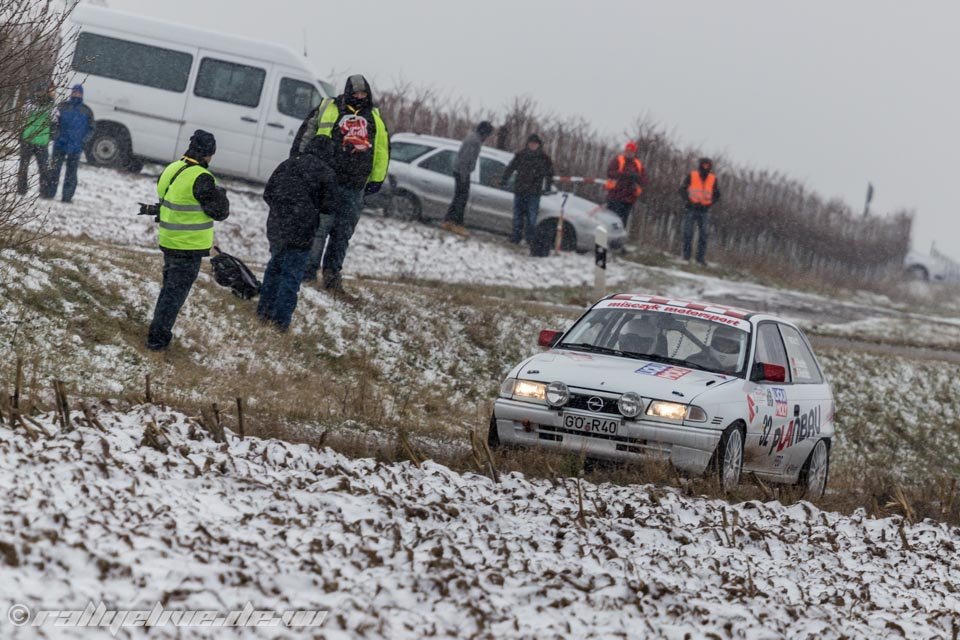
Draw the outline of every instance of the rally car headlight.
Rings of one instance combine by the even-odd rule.
[[[544,383],[526,380],[516,380],[513,390],[513,399],[531,402],[546,402],[547,385]]]
[[[560,381],[550,382],[546,389],[546,399],[549,404],[554,407],[559,407],[567,403],[570,397],[570,393],[567,385]]]
[[[687,413],[685,418],[687,421],[698,422],[705,422],[707,419],[707,414],[701,407],[690,405],[687,410]]]
[[[660,401],[653,401],[650,405],[646,413],[651,416],[675,420],[683,420],[687,411],[687,405],[672,402]]]
[[[633,418],[640,414],[642,410],[642,399],[637,393],[629,392],[622,395],[618,401],[618,407],[622,415],[628,418]]]

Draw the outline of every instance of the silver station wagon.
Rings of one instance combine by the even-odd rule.
[[[540,345],[549,349],[518,364],[503,382],[491,420],[488,441],[493,448],[501,445],[549,447],[594,458],[629,461],[656,456],[666,458],[679,470],[693,474],[715,473],[727,491],[739,483],[742,473],[750,471],[766,481],[801,485],[812,498],[822,496],[827,483],[834,410],[832,392],[804,334],[790,322],[770,315],[713,305],[637,294],[617,294],[597,302],[567,332],[541,331]]]
[[[389,171],[390,192],[394,199],[392,215],[400,219],[419,220],[442,219],[454,195],[453,167],[461,141],[438,137],[398,132],[391,137],[391,159]],[[610,249],[621,248],[626,240],[626,232],[620,219],[603,206],[574,195],[553,191],[542,195],[537,225],[539,244],[545,246],[554,238],[557,223],[562,207],[564,218],[563,250],[591,251],[595,243],[595,230],[598,225],[606,227]],[[464,220],[466,226],[503,235],[511,234],[513,209],[512,177],[506,189],[500,187],[501,177],[514,154],[484,146],[471,179],[470,194]]]

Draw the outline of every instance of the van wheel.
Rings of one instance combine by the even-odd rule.
[[[549,219],[540,223],[537,227],[534,241],[530,248],[531,256],[538,257],[547,257],[555,246],[556,238],[557,219]],[[574,251],[576,248],[576,232],[570,223],[564,221],[563,236],[561,246],[561,251]]]
[[[925,282],[929,280],[929,275],[927,269],[921,265],[911,265],[906,271],[906,276],[908,280]]]
[[[144,167],[144,163],[143,160],[135,156],[130,156],[125,166],[125,170],[133,174],[140,173]]]
[[[92,165],[122,169],[126,169],[130,162],[130,142],[129,135],[123,127],[105,123],[98,126],[86,150],[86,158],[88,163]]]

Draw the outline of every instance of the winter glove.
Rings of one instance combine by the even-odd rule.
[[[377,193],[381,189],[382,183],[380,182],[370,182],[365,186],[364,193],[366,195],[372,195]]]

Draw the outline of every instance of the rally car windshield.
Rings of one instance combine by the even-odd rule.
[[[697,317],[690,317],[656,311],[610,308],[595,308],[586,314],[567,334],[557,348],[603,353],[625,357],[638,358],[729,375],[744,375],[750,334],[746,330]]]

